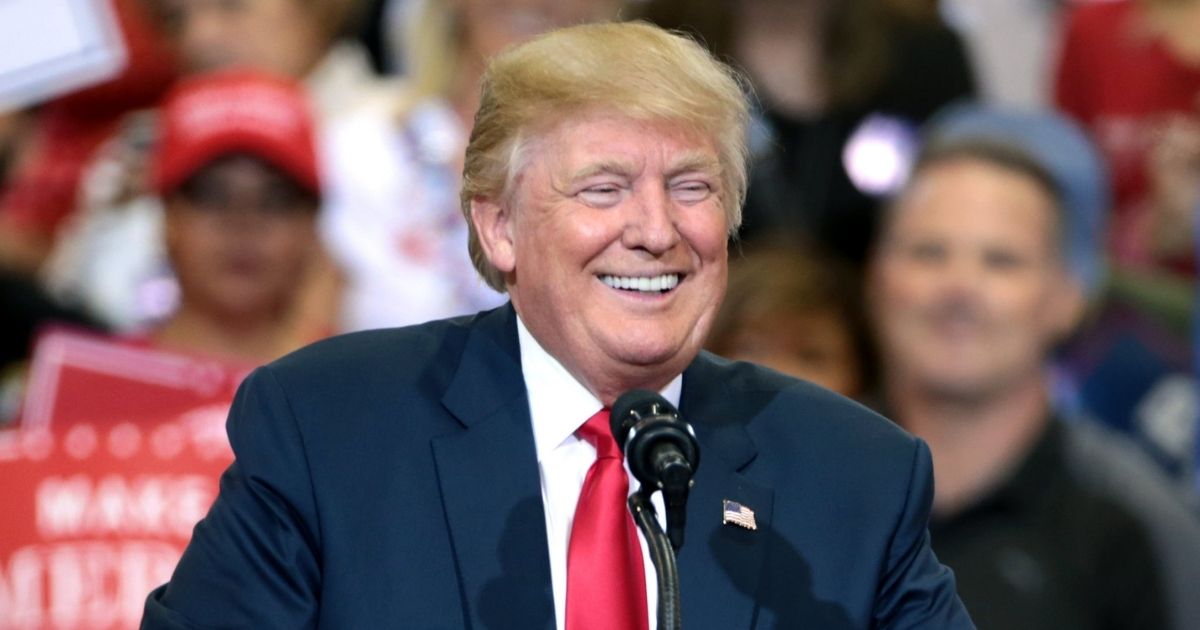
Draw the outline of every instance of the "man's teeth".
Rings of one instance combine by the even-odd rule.
[[[653,292],[668,291],[676,287],[679,282],[679,274],[664,274],[659,276],[649,277],[635,277],[604,275],[600,278],[606,285],[612,288],[645,292]]]

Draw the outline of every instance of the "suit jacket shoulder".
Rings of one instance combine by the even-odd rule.
[[[919,440],[879,414],[856,402],[817,386],[750,363],[729,361],[704,352],[688,370],[682,405],[702,411],[700,417],[687,417],[708,429],[730,433],[745,432],[757,454],[772,463],[764,472],[777,470],[781,460],[795,461],[812,474],[819,475],[822,468],[862,470],[867,476],[875,475],[881,483],[893,483],[896,476],[907,476],[921,444]],[[716,447],[723,451],[727,444]]]
[[[511,307],[472,317],[347,335],[320,342],[255,371],[241,387],[227,425],[236,460],[223,476],[220,495],[196,531],[170,582],[148,597],[143,628],[244,627],[248,628],[487,627],[552,628],[553,606],[537,468]]]
[[[764,507],[759,531],[749,534],[723,524],[709,539],[714,555],[728,564],[733,556],[717,550],[729,539],[746,539],[740,544],[763,545],[764,581],[727,573],[740,590],[754,593],[767,627],[875,628],[973,628],[956,594],[952,573],[938,562],[929,547],[927,523],[932,501],[932,466],[928,449],[922,442],[864,406],[816,386],[749,363],[732,362],[704,353],[686,371],[680,413],[694,425],[703,455],[693,499],[715,504],[734,497],[705,496],[706,467],[729,468],[733,475],[706,484],[738,495],[738,503]]]
[[[328,401],[327,394],[334,392],[339,403],[362,393],[373,397],[382,392],[398,393],[418,388],[430,391],[444,390],[459,362],[473,323],[478,316],[429,322],[409,327],[369,330],[339,335],[306,346],[264,367],[292,396],[299,396],[297,407],[306,407],[304,403],[311,397],[320,409]]]

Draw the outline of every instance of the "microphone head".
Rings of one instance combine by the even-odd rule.
[[[655,416],[670,416],[678,419],[678,411],[663,397],[659,393],[642,389],[635,389],[622,394],[613,404],[610,417],[610,426],[615,440],[620,448],[624,449],[631,429],[643,418]]]

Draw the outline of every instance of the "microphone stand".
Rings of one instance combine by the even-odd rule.
[[[628,500],[628,504],[635,521],[643,533],[647,541],[652,562],[656,571],[658,599],[657,604],[658,630],[681,630],[681,615],[679,577],[674,548],[658,522],[655,509],[650,500],[650,494],[643,489],[631,495]]]

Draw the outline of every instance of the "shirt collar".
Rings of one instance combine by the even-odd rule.
[[[539,462],[549,453],[569,440],[575,440],[574,432],[603,406],[597,398],[568,372],[558,360],[548,353],[527,329],[518,314],[517,324],[522,370],[527,392],[536,450]],[[673,405],[678,406],[682,385],[682,374],[674,377],[659,393]]]
[[[1000,512],[1029,513],[1040,509],[1037,504],[1052,500],[1059,487],[1058,480],[1064,476],[1063,453],[1063,430],[1058,419],[1052,415],[1040,435],[1031,446],[1029,450],[996,485],[970,504],[956,513],[931,519],[931,527],[935,530],[943,530],[985,514]]]

